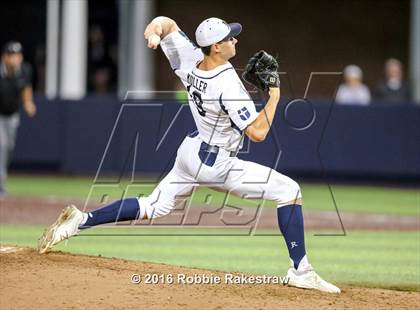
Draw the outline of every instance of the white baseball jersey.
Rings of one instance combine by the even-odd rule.
[[[190,98],[189,103],[199,134],[200,138],[208,144],[218,146],[229,151],[239,150],[242,146],[243,130],[256,119],[258,115],[253,102],[232,65],[228,62],[212,70],[206,71],[201,70],[196,67],[199,62],[203,60],[203,54],[200,48],[196,47],[192,41],[181,31],[176,31],[166,36],[161,42],[162,49],[169,61],[173,70],[181,80],[187,89]]]
[[[269,199],[277,202],[278,206],[289,204],[293,200],[301,197],[299,185],[291,179],[268,167],[232,156],[232,151],[238,150],[241,146],[244,129],[255,120],[258,114],[252,101],[231,64],[227,63],[207,72],[200,70],[195,67],[203,58],[202,52],[181,31],[168,34],[161,42],[161,46],[173,69],[180,78],[188,90],[190,98],[190,107],[199,132],[199,136],[187,136],[179,146],[174,166],[149,196],[143,196],[139,198],[140,210],[140,217],[151,219],[161,217],[170,213],[174,207],[190,195],[195,187],[204,184],[218,190],[226,191],[240,197]],[[206,160],[210,157],[200,158],[203,141],[211,145],[219,147],[217,154],[213,153],[214,161],[210,164]]]

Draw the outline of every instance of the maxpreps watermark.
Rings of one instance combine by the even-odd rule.
[[[192,285],[210,285],[225,284],[248,285],[271,284],[278,284],[287,285],[289,281],[289,277],[285,277],[266,275],[258,275],[232,274],[228,273],[222,276],[211,274],[197,274],[189,275],[181,273],[175,274],[152,274],[133,274],[130,281],[134,284],[169,284]]]

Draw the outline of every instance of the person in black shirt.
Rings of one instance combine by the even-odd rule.
[[[31,81],[31,68],[29,64],[23,62],[22,45],[18,42],[9,42],[4,45],[2,51],[0,69],[0,196],[5,195],[5,184],[7,173],[7,168],[14,148],[17,129],[19,125],[19,110],[22,105],[28,116],[33,117],[36,112],[36,107],[33,100]]]
[[[403,76],[403,67],[401,62],[397,59],[391,58],[386,61],[384,66],[385,74],[385,80],[379,82],[376,88],[375,94],[377,99],[388,102],[393,103],[408,103],[410,100],[410,92],[409,85],[404,81]]]

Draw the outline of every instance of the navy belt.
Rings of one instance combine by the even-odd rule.
[[[219,153],[220,149],[218,146],[211,145],[203,141],[200,146],[200,149],[198,154],[201,161],[204,164],[211,167],[213,166]],[[233,151],[229,152],[229,157],[236,157],[238,153],[238,151]],[[189,137],[194,137],[198,135],[198,131],[189,134]]]
[[[208,166],[212,167],[214,164],[216,160],[218,153],[219,155],[220,148],[217,146],[210,145],[203,141],[200,146],[199,155],[199,157],[202,163]],[[236,157],[238,152],[236,151],[233,151],[229,152],[229,157]]]

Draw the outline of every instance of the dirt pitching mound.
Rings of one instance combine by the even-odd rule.
[[[144,275],[149,274],[165,277],[170,274],[175,277],[180,274],[186,276],[203,275],[225,277],[225,273],[212,271],[107,258],[85,256],[56,252],[40,255],[34,249],[5,246],[6,250],[0,252],[1,279],[0,284],[0,309],[7,309],[168,309],[287,309],[296,308],[303,309],[346,308],[365,309],[417,308],[420,298],[420,293],[341,286],[343,293],[336,295],[288,287],[281,284],[227,284],[223,282],[219,284],[144,284]],[[143,278],[141,284],[132,284],[132,274],[141,274]]]

